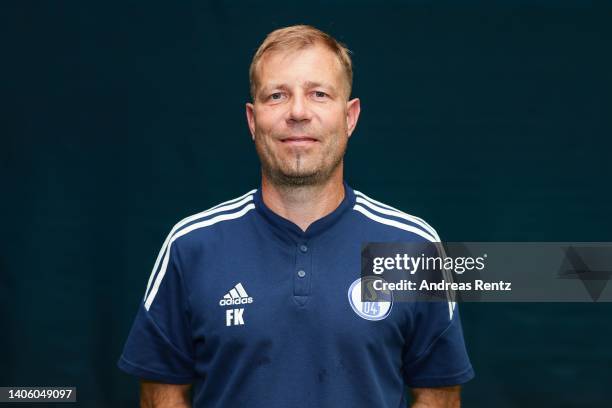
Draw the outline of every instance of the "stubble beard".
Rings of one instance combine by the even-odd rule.
[[[281,188],[293,188],[314,186],[321,185],[327,182],[343,160],[347,145],[335,145],[323,153],[321,160],[311,169],[304,169],[305,153],[299,150],[294,153],[292,159],[293,163],[283,163],[274,156],[274,152],[267,145],[256,138],[255,145],[261,163],[263,175],[274,185]]]

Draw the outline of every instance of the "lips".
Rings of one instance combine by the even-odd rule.
[[[280,139],[281,142],[286,143],[304,143],[315,142],[319,141],[315,138],[314,138],[307,136],[290,136],[292,137],[288,137]]]

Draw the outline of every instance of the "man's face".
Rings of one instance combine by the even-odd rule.
[[[347,85],[340,62],[332,52],[322,45],[315,45],[297,51],[268,53],[260,60],[257,73],[259,87],[252,104],[248,103],[246,109],[249,126],[261,162],[264,175],[277,185],[296,186],[321,184],[328,180],[335,171],[343,171],[341,166],[348,139],[355,127],[359,114],[359,99],[347,100]]]

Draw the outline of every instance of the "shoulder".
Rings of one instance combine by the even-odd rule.
[[[414,237],[415,235],[430,242],[440,242],[439,236],[436,230],[428,223],[423,219],[376,200],[359,191],[354,190],[355,198],[355,203],[353,210],[361,214],[364,221],[373,227],[385,230],[394,235],[406,236],[408,234]]]
[[[386,239],[396,240],[417,241],[423,240],[435,243],[435,248],[440,251],[442,256],[446,256],[444,250],[440,244],[441,240],[437,232],[431,225],[421,218],[407,213],[372,198],[354,189],[355,199],[355,203],[353,210],[362,215],[362,221],[367,223],[372,228],[376,228],[382,231],[381,235]],[[454,313],[455,303],[452,298],[452,295],[447,292],[447,304],[436,302],[424,302],[442,311],[441,316],[447,317],[446,312],[452,321]],[[453,278],[448,277],[449,281]]]
[[[166,240],[169,245],[178,241],[183,245],[195,241],[200,241],[209,237],[214,236],[219,229],[227,226],[229,221],[244,221],[248,213],[256,207],[253,201],[254,192],[258,191],[254,189],[240,196],[218,204],[208,209],[189,216],[182,219],[173,226]]]
[[[186,255],[196,253],[203,243],[209,243],[217,239],[219,228],[226,222],[243,220],[250,211],[255,208],[253,201],[253,196],[256,190],[252,190],[239,197],[223,202],[203,211],[184,218],[174,225],[165,240],[159,252],[148,281],[145,296],[145,307],[148,311],[168,270],[169,265],[174,258],[177,250]]]

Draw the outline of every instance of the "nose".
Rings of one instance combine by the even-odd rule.
[[[292,98],[289,108],[288,117],[288,122],[300,122],[310,120],[311,116],[311,113],[309,109],[308,104],[304,95],[299,94],[295,94]]]

